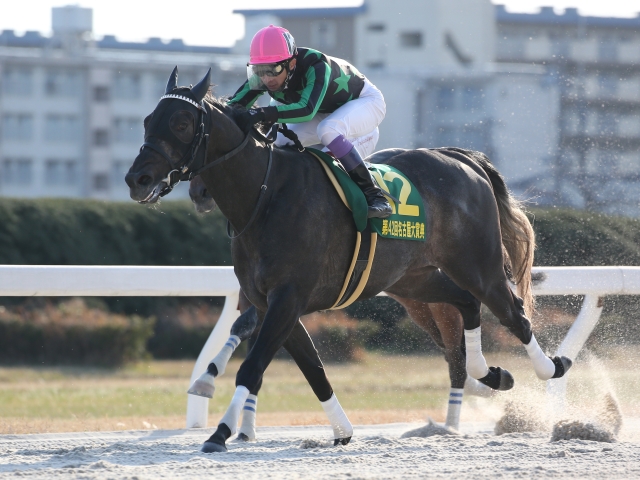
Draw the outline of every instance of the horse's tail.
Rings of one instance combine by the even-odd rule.
[[[523,204],[514,197],[508,189],[503,177],[492,164],[486,155],[480,152],[472,152],[466,151],[467,155],[471,154],[472,158],[479,164],[488,176],[491,182],[498,207],[503,248],[507,255],[505,259],[505,267],[511,271],[511,277],[517,286],[517,294],[523,299],[525,314],[531,319],[534,311],[534,299],[532,289],[531,269],[533,265],[535,245],[535,235],[531,224],[525,213]]]

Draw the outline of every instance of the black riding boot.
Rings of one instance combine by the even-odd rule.
[[[348,171],[349,176],[359,187],[363,192],[366,198],[368,206],[368,218],[386,218],[390,216],[392,212],[391,206],[383,194],[381,189],[375,184],[371,175],[366,167],[362,158],[356,148],[352,148],[349,153],[339,159],[346,168],[356,165],[355,167]]]

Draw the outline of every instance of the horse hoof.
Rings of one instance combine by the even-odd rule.
[[[247,434],[240,432],[234,440],[234,442],[239,442],[237,443],[244,442],[250,442],[255,441],[255,438],[250,438]]]
[[[214,379],[215,377],[209,373],[205,372],[192,384],[187,393],[193,395],[209,398],[213,398],[213,395],[215,391]]]
[[[226,452],[228,451],[225,445],[221,445],[217,443],[209,442],[205,442],[201,448],[201,452],[205,453],[209,453]]]
[[[347,445],[350,441],[352,437],[348,437],[344,438],[334,439],[334,446],[336,446],[340,444],[343,445]]]
[[[566,372],[571,368],[572,364],[572,360],[567,357],[563,356],[559,357],[557,356],[551,359],[555,366],[555,372],[552,378],[559,378],[563,377]]]
[[[513,387],[515,382],[513,376],[506,370],[499,367],[489,367],[489,373],[484,377],[477,380],[481,383],[495,390],[504,391],[509,390]]]

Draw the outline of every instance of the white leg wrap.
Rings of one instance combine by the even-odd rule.
[[[485,377],[489,372],[489,370],[485,359],[482,353],[481,342],[481,327],[477,327],[476,329],[468,330],[464,329],[466,349],[466,367],[468,375],[475,379],[479,379]]]
[[[222,349],[210,363],[214,363],[218,371],[218,377],[224,374],[227,365],[233,353],[241,341],[239,337],[235,335],[231,335]]]
[[[246,387],[242,386],[238,386],[226,412],[219,422],[219,424],[225,423],[231,431],[232,435],[236,433],[239,418],[241,410],[245,403],[250,393]]]
[[[450,391],[447,415],[446,419],[445,426],[453,428],[457,430],[459,429],[460,413],[462,404],[464,389],[452,388],[451,387]]]
[[[532,334],[531,340],[528,345],[524,346],[533,364],[535,372],[539,379],[544,380],[548,380],[552,378],[555,372],[555,366],[551,359],[544,354],[537,342],[534,335]]]
[[[331,398],[324,402],[320,402],[329,420],[334,432],[334,439],[342,439],[351,437],[353,434],[353,428],[338,400],[334,393]]]
[[[465,383],[464,390],[466,394],[479,397],[491,397],[496,394],[496,390],[494,390],[486,385],[483,384],[469,376],[467,376]]]
[[[256,422],[257,402],[258,400],[256,395],[250,394],[246,400],[242,412],[242,421],[238,432],[244,434],[252,441],[256,439],[256,433],[255,428]]]

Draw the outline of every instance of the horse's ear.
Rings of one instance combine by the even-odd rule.
[[[178,68],[176,65],[170,76],[166,87],[165,94],[171,93],[176,87],[177,89],[178,72]]]
[[[191,88],[191,92],[195,98],[197,102],[201,102],[204,98],[210,87],[211,68],[209,68],[208,72],[202,80],[198,84]]]

